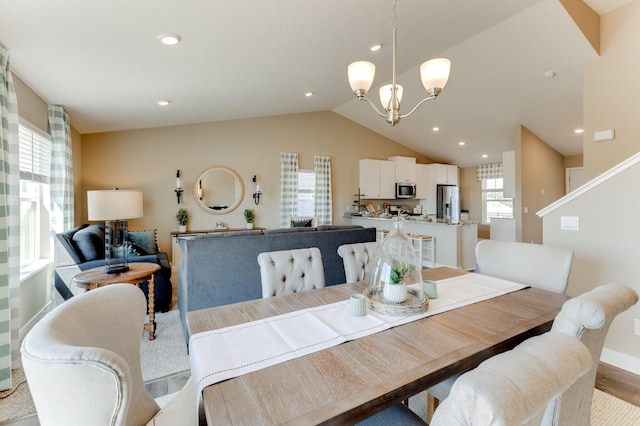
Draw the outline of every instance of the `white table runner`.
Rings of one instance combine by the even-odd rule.
[[[433,315],[526,288],[525,285],[479,274],[467,274],[460,276],[438,281],[438,298],[430,300],[427,312],[403,317],[380,314],[369,309],[364,317],[350,316],[348,300],[297,311],[251,322],[195,334],[190,337],[189,352],[193,382],[199,396],[205,387],[227,379],[245,374],[369,335],[400,325]]]

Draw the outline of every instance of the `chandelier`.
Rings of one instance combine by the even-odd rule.
[[[348,67],[348,76],[350,85],[357,98],[368,102],[373,109],[390,124],[394,127],[402,119],[412,114],[426,101],[434,99],[441,93],[447,82],[450,70],[450,60],[443,58],[432,59],[425,62],[420,66],[420,72],[422,83],[428,94],[426,98],[422,100],[407,114],[400,114],[400,105],[403,91],[403,87],[396,83],[396,44],[397,22],[397,0],[394,0],[392,27],[393,32],[392,59],[392,83],[382,86],[379,90],[380,99],[384,112],[380,111],[370,99],[365,96],[372,85],[375,74],[375,64],[365,61],[352,62]]]

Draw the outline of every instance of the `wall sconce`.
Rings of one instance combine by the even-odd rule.
[[[177,203],[180,204],[181,196],[184,190],[183,189],[182,179],[180,177],[180,170],[177,170],[176,177],[176,187],[175,191],[177,196]]]
[[[260,184],[257,183],[256,175],[254,175],[252,179],[253,183],[254,190],[253,192],[253,196],[255,204],[258,205],[260,200],[261,192]]]

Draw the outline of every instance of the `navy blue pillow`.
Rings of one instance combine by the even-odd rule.
[[[81,258],[85,261],[83,262],[101,259],[105,259],[105,239],[104,230],[98,225],[90,225],[74,233],[72,238]]]

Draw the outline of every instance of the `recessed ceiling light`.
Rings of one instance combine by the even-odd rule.
[[[314,94],[315,93],[310,91],[305,93],[305,97],[312,97]]]
[[[486,154],[482,154],[482,158],[486,158],[489,156]]]
[[[159,106],[165,106],[169,105],[171,101],[169,100],[161,100],[157,101],[157,103]]]
[[[176,34],[162,34],[158,36],[158,38],[162,44],[169,45],[174,45],[178,44],[181,40],[180,36]]]
[[[549,79],[555,77],[556,75],[555,71],[549,70],[544,73],[544,76]]]
[[[463,146],[467,143],[464,141],[460,141],[459,140],[458,145]]]
[[[574,133],[578,134],[582,134],[584,131],[584,129],[578,128],[579,129],[575,129],[574,132]]]
[[[376,44],[374,44],[369,47],[369,49],[371,52],[375,52],[380,50],[382,46],[382,44],[380,43]]]
[[[439,127],[434,127],[431,129],[435,132],[439,131],[440,130]]]

